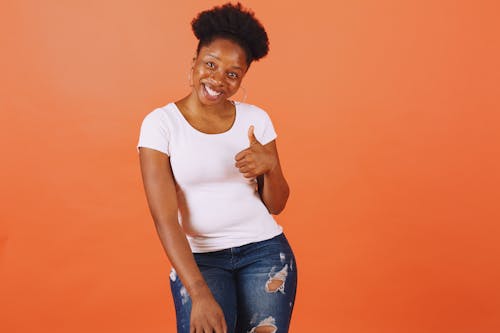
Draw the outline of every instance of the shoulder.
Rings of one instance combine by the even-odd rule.
[[[156,108],[145,115],[144,120],[145,121],[166,121],[173,116],[172,103],[169,103],[164,106]]]
[[[241,125],[247,128],[252,125],[254,126],[254,134],[261,144],[266,144],[274,140],[277,136],[271,119],[266,111],[260,107],[254,105],[243,103],[238,103],[237,107],[239,111],[238,116],[242,118]]]
[[[178,122],[178,116],[175,109],[175,105],[173,103],[169,103],[161,107],[156,108],[144,116],[142,123],[142,128],[152,129],[155,128],[170,129],[173,127],[175,127]]]
[[[239,109],[244,111],[245,112],[252,112],[258,114],[267,114],[267,112],[262,108],[258,106],[251,104],[240,102],[235,102]]]
[[[257,120],[261,120],[266,121],[270,118],[267,112],[262,108],[256,105],[239,102],[235,102],[237,105],[239,111],[243,116],[251,118]]]

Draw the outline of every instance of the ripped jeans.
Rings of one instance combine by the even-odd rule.
[[[258,333],[261,329],[266,332],[287,333],[295,300],[297,281],[297,269],[294,255],[284,234],[280,234],[271,239],[213,252],[203,253],[193,253],[197,264],[215,299],[223,310],[229,333]],[[178,333],[190,333],[190,323],[191,300],[185,288],[172,268],[170,276],[170,284],[176,311]]]

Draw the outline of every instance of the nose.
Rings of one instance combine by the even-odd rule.
[[[218,85],[222,85],[223,80],[223,76],[221,72],[218,70],[213,70],[215,71],[211,71],[209,78],[211,84]]]

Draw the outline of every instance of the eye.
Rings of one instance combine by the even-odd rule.
[[[206,63],[207,67],[211,69],[215,68],[215,64],[213,62],[209,61],[207,62]]]
[[[230,72],[227,74],[229,78],[233,79],[237,79],[238,78],[238,74],[234,72]]]

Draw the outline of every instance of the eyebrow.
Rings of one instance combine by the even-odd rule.
[[[216,59],[220,61],[221,59],[215,55],[214,54],[210,54],[211,53],[207,54],[207,55]],[[231,66],[236,69],[242,70],[243,69],[239,66]]]
[[[218,60],[220,60],[220,58],[213,54],[208,54],[208,56],[210,56]]]

